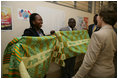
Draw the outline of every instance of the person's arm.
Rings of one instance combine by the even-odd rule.
[[[98,35],[95,33],[93,33],[92,37],[88,46],[88,48],[87,53],[86,53],[82,64],[80,68],[76,74],[74,74],[76,75],[72,77],[77,78],[81,78],[85,77],[85,74],[86,76],[89,71],[93,66],[96,61],[102,47],[101,48],[102,45]]]

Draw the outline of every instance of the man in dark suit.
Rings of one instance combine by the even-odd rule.
[[[88,32],[90,39],[92,34],[92,33],[99,30],[101,28],[97,27],[97,18],[98,14],[96,14],[93,19],[94,24],[89,25]]]
[[[70,78],[74,75],[74,71],[75,61],[76,57],[73,57],[69,58],[63,61],[65,62],[65,67],[61,67],[62,75],[62,77],[66,78]],[[69,31],[78,30],[74,27],[76,26],[76,22],[74,18],[70,18],[68,21],[68,26],[60,29],[60,31]]]
[[[42,36],[46,36],[45,35],[42,29],[41,29],[43,22],[42,18],[39,14],[35,13],[34,13],[30,15],[30,19],[29,20],[30,24],[30,28],[25,29],[24,34],[21,36],[40,36],[38,37]]]

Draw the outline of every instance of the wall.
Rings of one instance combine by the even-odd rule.
[[[20,8],[32,10],[32,12],[36,12],[36,8],[39,6],[43,7],[47,7],[60,10],[64,11],[66,15],[65,16],[65,23],[64,21],[65,25],[63,26],[67,26],[67,24],[68,18],[72,18],[71,17],[76,19],[77,17],[78,16],[87,17],[89,18],[88,23],[88,25],[92,23],[93,19],[93,16],[94,14],[86,12],[85,12],[78,10],[62,6],[54,4],[47,2],[37,1],[39,2],[35,1],[20,1],[22,2],[16,1],[2,1],[1,4],[1,6],[6,5],[11,7],[12,9],[12,17],[13,29],[10,31],[3,31],[2,29],[1,34],[1,55],[3,58],[3,54],[6,47],[8,43],[9,42],[15,37],[20,37],[23,33],[25,28],[28,28],[30,26],[28,21],[25,21],[19,20],[17,16],[18,16],[17,13],[17,9]],[[43,30],[47,30],[49,29],[45,29]]]

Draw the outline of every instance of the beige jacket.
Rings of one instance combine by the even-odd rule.
[[[115,70],[114,67],[113,61],[114,53],[116,52],[117,48],[117,36],[112,27],[113,26],[108,25],[103,27],[98,31],[93,33],[92,36],[92,37],[88,46],[88,49],[85,56],[82,64],[80,68],[74,77],[76,78],[81,77],[79,78],[83,77],[82,78],[84,77],[95,78],[107,78],[114,77]]]

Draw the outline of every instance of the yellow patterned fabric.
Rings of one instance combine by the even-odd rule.
[[[86,53],[88,44],[90,39],[89,40],[88,32],[84,30],[79,30],[81,31],[60,31],[56,33],[57,41],[56,46],[56,50],[58,51],[54,52],[53,60],[55,60],[55,63],[62,65],[60,66],[65,66],[65,64],[63,60],[64,60],[71,57],[76,56],[82,53]]]
[[[62,66],[65,66],[64,61],[65,59],[78,55],[82,53],[86,53],[87,49],[87,46],[89,41],[89,37],[87,31],[60,31],[62,32],[57,32],[55,35],[51,36],[35,37],[31,37],[27,36],[14,38],[7,46],[4,53],[3,66],[3,77],[6,78],[40,78],[44,77],[46,73],[48,70],[49,66],[51,62],[54,62]]]

